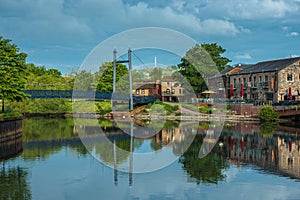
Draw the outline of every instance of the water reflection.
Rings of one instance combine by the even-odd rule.
[[[72,199],[67,197],[74,197],[82,191],[89,189],[97,196],[107,191],[126,191],[129,199],[128,186],[132,186],[132,191],[139,194],[140,189],[151,188],[155,185],[161,184],[158,191],[165,192],[164,196],[160,193],[150,193],[160,199],[170,197],[176,197],[175,193],[170,194],[163,188],[178,186],[176,190],[180,187],[193,187],[191,195],[196,198],[199,187],[204,185],[208,195],[215,192],[215,187],[221,188],[230,182],[230,172],[237,170],[251,171],[255,176],[258,168],[264,174],[274,174],[278,177],[283,176],[300,180],[300,147],[299,128],[269,124],[264,125],[243,123],[229,124],[224,128],[221,137],[217,140],[217,145],[213,146],[211,153],[203,158],[199,159],[199,152],[205,142],[209,145],[216,142],[209,143],[210,140],[215,140],[214,133],[208,124],[172,121],[168,121],[158,133],[147,138],[136,138],[115,127],[113,123],[107,120],[98,121],[104,132],[104,136],[111,141],[110,145],[101,142],[91,143],[95,154],[112,166],[113,170],[107,168],[94,161],[81,141],[71,119],[32,118],[23,120],[23,153],[18,157],[1,163],[2,168],[0,172],[0,199],[19,199],[42,198],[43,191],[47,193],[47,186],[57,187],[60,193],[67,195],[61,198]],[[140,175],[131,173],[137,163],[134,153],[145,153],[167,150],[174,156],[180,156],[178,160],[170,166],[157,172]],[[100,136],[94,124],[80,128],[90,133],[97,133],[97,140]],[[233,184],[239,184],[255,183],[259,180],[254,180],[248,174],[246,183],[241,179]],[[129,173],[120,172],[118,168],[126,165],[129,169]],[[51,182],[40,184],[42,179],[36,176],[41,176]],[[91,134],[86,137],[91,140],[95,140],[95,136]],[[130,122],[126,127],[131,128]],[[235,186],[226,186],[230,189]],[[212,148],[208,146],[207,150]]]
[[[4,160],[17,155],[20,154],[23,148],[22,141],[22,120],[18,119],[15,120],[3,121],[0,122],[0,161]]]
[[[3,166],[0,171],[0,199],[15,199],[26,200],[31,199],[31,193],[28,181],[28,171],[19,167],[6,168]]]
[[[163,129],[153,136],[142,139],[133,137],[115,126],[111,121],[104,119],[100,119],[99,123],[105,134],[105,135],[112,143],[101,142],[93,143],[94,154],[98,155],[103,162],[108,164],[115,169],[114,178],[116,186],[118,181],[117,168],[126,166],[131,170],[135,166],[133,152],[149,152],[158,151],[162,149],[171,149],[174,156],[180,156],[179,161],[182,165],[183,169],[189,174],[189,181],[193,181],[197,183],[217,183],[226,179],[224,174],[224,170],[228,169],[230,162],[237,166],[242,166],[247,163],[256,165],[269,173],[274,173],[296,178],[300,178],[300,155],[299,151],[300,145],[298,135],[292,134],[289,130],[296,131],[300,129],[283,126],[276,124],[268,124],[238,123],[229,125],[225,127],[221,136],[218,141],[217,145],[207,148],[212,150],[210,154],[202,159],[199,158],[199,152],[205,140],[209,146],[208,140],[215,140],[215,138],[207,137],[214,134],[212,129],[209,129],[209,124],[203,123],[198,124],[187,122],[167,121]],[[24,135],[25,141],[23,145],[25,146],[22,156],[25,160],[40,158],[47,158],[56,152],[60,151],[63,146],[67,145],[78,154],[85,157],[89,152],[82,144],[75,129],[71,119],[37,119],[33,118],[24,120]],[[80,128],[91,135],[97,132],[97,127],[93,125]],[[130,128],[130,123],[126,125],[122,127]],[[129,178],[129,183],[132,184],[132,178]],[[129,172],[128,177],[133,176]],[[29,127],[33,125],[34,129]]]
[[[231,159],[231,161],[237,165],[240,165],[244,163],[248,163],[257,165],[267,172],[274,173],[294,178],[300,179],[300,144],[297,132],[293,133],[287,132],[288,128],[284,126],[275,125],[277,129],[271,128],[272,132],[266,133],[262,131],[261,125],[253,124],[237,124],[224,132],[220,140],[224,141],[224,152],[226,157]],[[266,126],[271,126],[267,124]],[[300,129],[297,129],[298,132]]]

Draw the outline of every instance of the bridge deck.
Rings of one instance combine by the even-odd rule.
[[[129,101],[129,94],[119,93],[100,92],[90,91],[86,91],[66,90],[23,90],[23,92],[27,94],[29,98],[69,98],[82,99],[103,100],[116,100]],[[133,96],[133,99],[134,103],[140,103],[144,104],[153,103],[157,98],[154,96]]]

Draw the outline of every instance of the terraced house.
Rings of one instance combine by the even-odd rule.
[[[291,58],[282,59],[259,62],[252,65],[247,65],[247,67],[241,68],[240,66],[239,70],[231,70],[225,69],[230,73],[226,73],[223,75],[226,88],[226,92],[228,97],[232,99],[239,99],[259,101],[266,103],[277,103],[286,100],[291,100],[300,101],[300,57],[295,57]]]

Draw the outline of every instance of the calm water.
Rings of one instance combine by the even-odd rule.
[[[54,119],[32,118],[23,120],[23,151],[19,155],[0,162],[0,199],[120,199],[275,199],[300,199],[300,167],[299,138],[296,132],[298,128],[268,124],[262,125],[244,124],[228,124],[224,127],[222,135],[210,154],[201,159],[197,157],[205,135],[209,134],[207,124],[202,123],[195,125],[180,126],[177,122],[167,122],[162,131],[150,138],[131,140],[130,136],[110,137],[114,135],[122,135],[122,131],[112,128],[112,123],[104,120],[98,120],[108,138],[117,138],[115,142],[118,147],[129,150],[132,141],[132,152],[168,151],[175,155],[179,155],[187,148],[185,152],[169,166],[153,172],[133,174],[112,169],[106,165],[127,165],[130,160],[130,154],[123,154],[119,152],[109,153],[109,148],[103,144],[95,145],[93,155],[89,153],[78,138],[78,130],[74,128],[73,119]],[[93,124],[88,127],[82,127],[86,132],[93,133]],[[98,158],[107,164],[99,163]],[[133,158],[133,166],[137,163]]]

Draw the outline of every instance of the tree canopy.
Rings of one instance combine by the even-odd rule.
[[[113,62],[107,62],[100,66],[99,79],[99,81],[97,87],[97,91],[106,92],[112,92],[113,90]],[[128,74],[128,70],[126,66],[120,63],[117,63],[116,70],[116,82],[120,81],[118,80],[122,81],[123,79],[122,77],[127,74]]]
[[[16,101],[22,100],[26,96],[21,90],[25,87],[26,81],[26,59],[27,55],[23,52],[19,53],[19,48],[14,44],[10,44],[11,40],[2,38],[0,35],[0,73],[1,77],[0,82],[0,97],[2,100],[2,112],[4,112],[4,99],[13,100],[18,100]]]
[[[179,71],[187,80],[192,86],[195,93],[199,93],[207,88],[206,82],[208,82],[208,78],[216,74],[220,71],[224,69],[231,60],[225,57],[220,56],[227,50],[216,44],[218,43],[206,44],[205,43],[200,45],[196,44],[193,48],[188,51],[185,56],[181,59],[181,63],[178,65]]]

